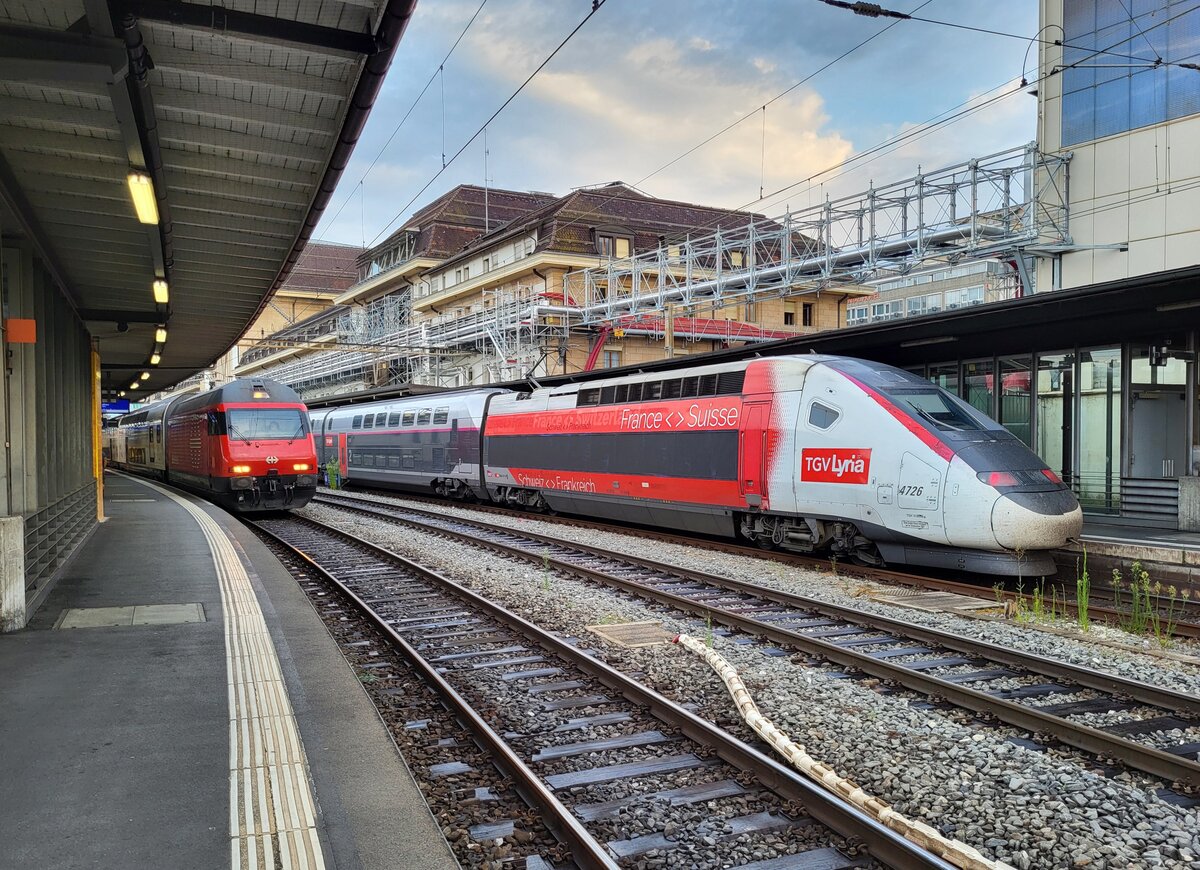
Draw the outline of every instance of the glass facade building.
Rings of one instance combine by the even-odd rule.
[[[1175,65],[1200,62],[1200,6],[1192,0],[1063,0],[1062,101],[1062,147],[1066,147],[1181,118],[1200,112],[1200,72]]]

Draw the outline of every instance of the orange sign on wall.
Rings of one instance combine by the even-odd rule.
[[[36,344],[36,320],[31,318],[8,318],[4,321],[5,333],[5,340],[9,343]]]

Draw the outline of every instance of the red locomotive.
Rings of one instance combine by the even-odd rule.
[[[105,434],[111,464],[136,473],[160,479],[197,492],[234,511],[242,512],[290,509],[304,506],[316,492],[316,456],[306,407],[293,390],[272,380],[236,380],[209,392],[167,400],[123,416]]]

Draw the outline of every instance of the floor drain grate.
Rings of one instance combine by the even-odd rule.
[[[632,648],[672,642],[674,635],[664,630],[661,622],[654,621],[607,624],[587,626],[588,630],[610,642],[620,646]]]

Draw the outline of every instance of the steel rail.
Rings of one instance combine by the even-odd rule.
[[[293,553],[347,600],[384,636],[426,683],[443,699],[466,726],[482,743],[497,765],[511,777],[518,793],[540,812],[542,821],[571,849],[573,858],[580,867],[589,870],[618,870],[618,865],[603,844],[596,840],[502,738],[432,665],[359,596],[306,553],[256,522],[243,517],[243,521],[258,533]],[[395,554],[389,554],[389,558],[400,562],[423,578],[442,582],[439,576]],[[311,520],[291,519],[327,528]],[[354,537],[338,532],[349,539]]]
[[[623,534],[655,540],[818,570],[829,571],[830,559],[782,550],[766,550],[725,540],[679,534],[632,524],[599,521],[581,517],[564,517],[498,505],[468,502],[453,505],[460,508],[508,516],[518,516],[538,521]],[[986,600],[995,600],[996,589],[966,582],[934,577],[886,568],[842,562],[837,569],[842,575],[918,588],[945,591]],[[1150,598],[1163,609],[1180,608],[1180,616],[1187,614],[1188,619],[1177,621],[1171,628],[1171,636],[1200,639],[1200,595],[1187,600],[1159,594]],[[1128,612],[1102,603],[1089,603],[1088,613],[1093,620],[1118,627]],[[379,491],[390,497],[399,497],[434,504],[444,504],[444,500],[407,492]],[[1006,589],[998,593],[1004,601],[1032,603],[1034,595]],[[1057,604],[1074,617],[1079,612],[1076,604],[1067,597]],[[1113,595],[1099,587],[1092,594],[1098,593],[1111,600]],[[1052,583],[1069,592],[1065,582]],[[337,496],[349,498],[354,497],[338,491]]]
[[[729,764],[754,775],[762,785],[782,797],[800,802],[814,819],[843,836],[862,839],[873,857],[896,870],[953,870],[953,866],[886,827],[811,782],[798,773],[602,661],[591,656],[495,602],[429,568],[420,565],[388,549],[353,534],[308,518],[290,517],[293,521],[305,523],[366,549],[434,583],[586,673],[631,702],[649,709],[655,716],[703,746],[708,747]],[[425,673],[431,674],[445,689],[447,699],[490,734],[502,759],[513,761],[523,773],[536,780],[536,776],[452,687],[364,601],[304,553],[249,520],[244,520],[309,562],[359,609]],[[587,832],[551,793],[547,795],[589,839]],[[537,781],[541,791],[548,791]]]
[[[397,516],[382,508],[345,504],[340,507],[450,536],[524,560],[547,565],[679,609],[773,641],[798,648],[842,666],[897,683],[922,694],[945,698],[955,704],[1034,733],[1047,733],[1063,743],[1100,756],[1117,759],[1134,768],[1165,779],[1200,788],[1200,763],[1006,700],[792,630],[782,628],[724,608],[703,604],[681,595],[564,560]],[[1140,683],[982,641],[975,641],[934,629],[740,581],[480,521],[451,516],[450,520],[506,535],[522,537],[550,546],[574,549],[598,558],[617,560],[741,593],[754,595],[782,605],[800,607],[850,622],[886,631],[1071,682],[1106,693],[1124,696],[1153,706],[1200,715],[1200,697]],[[442,519],[432,512],[395,505],[383,506]],[[321,496],[322,503],[334,504],[336,500]]]

